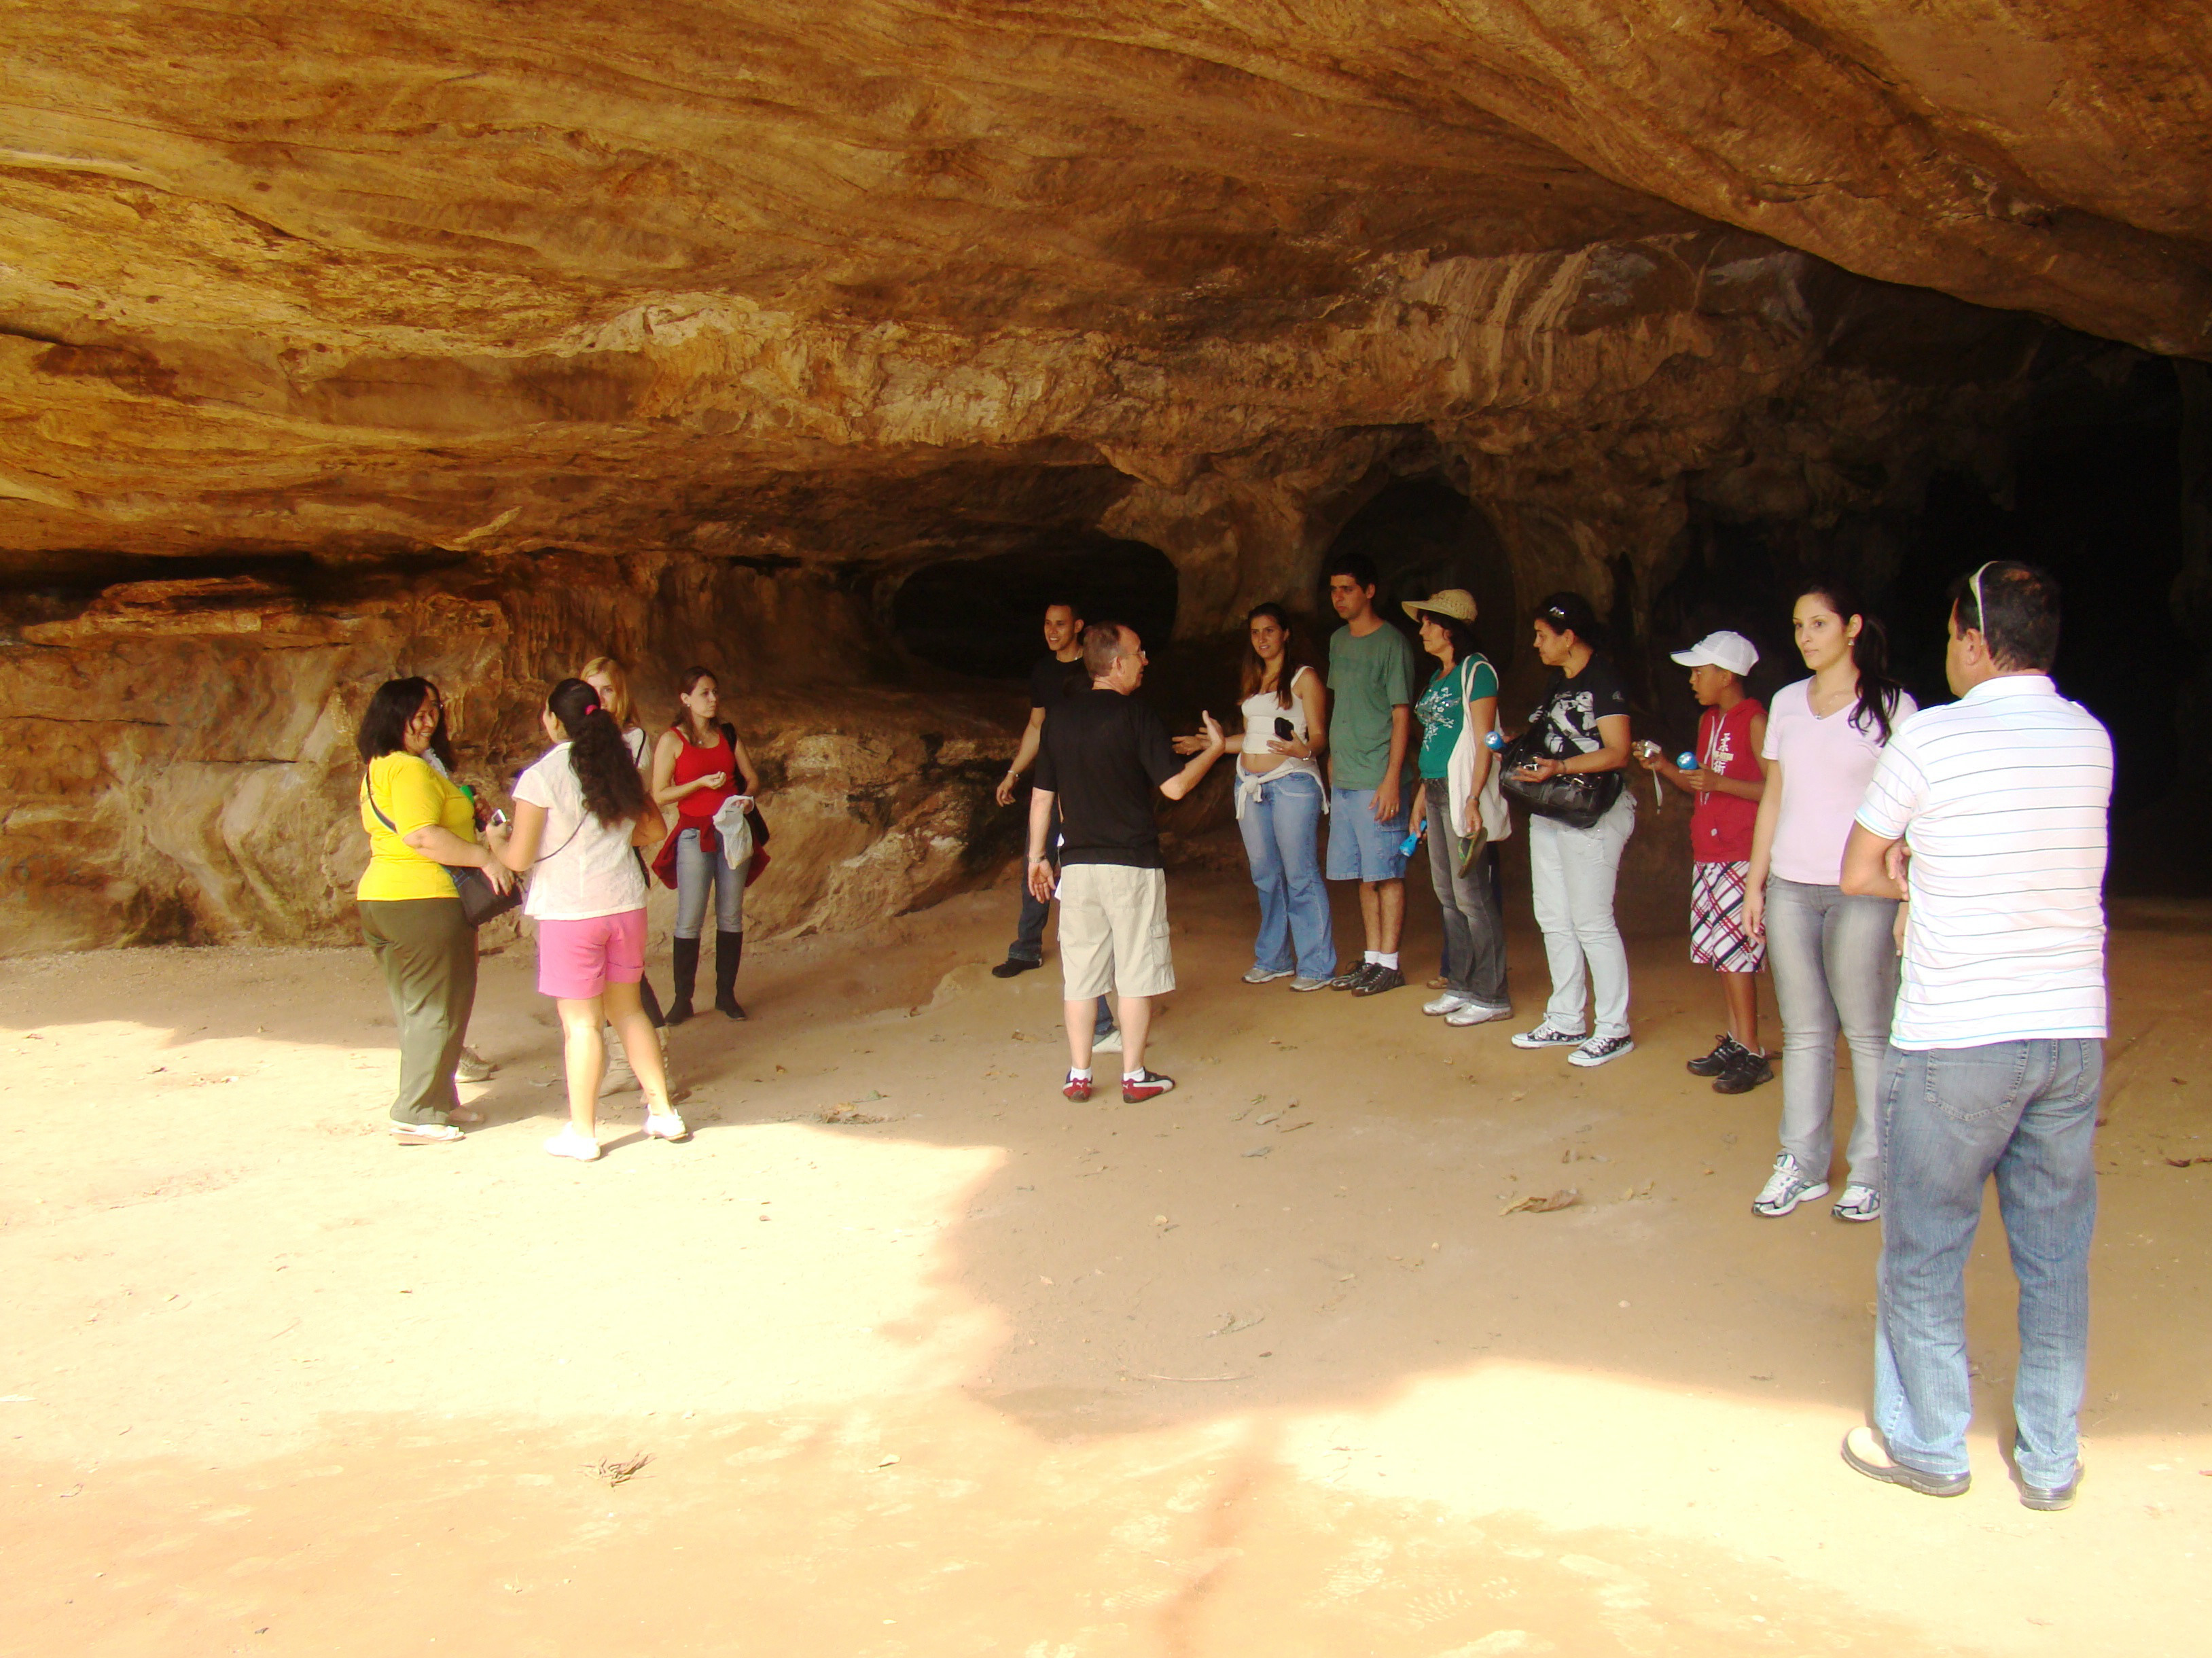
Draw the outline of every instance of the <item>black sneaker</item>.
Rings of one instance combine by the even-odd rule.
[[[993,977],[1004,979],[1012,978],[1024,972],[1042,968],[1042,960],[1031,960],[1011,955],[1004,960],[989,970]]]
[[[1693,1076],[1710,1078],[1723,1076],[1737,1055],[1747,1052],[1730,1034],[1722,1034],[1711,1051],[1705,1055],[1686,1062],[1686,1070]]]
[[[1356,997],[1366,997],[1382,993],[1404,986],[1407,982],[1400,968],[1370,963],[1370,971],[1364,981],[1352,987],[1352,993]]]
[[[1754,1054],[1739,1046],[1729,1067],[1714,1080],[1711,1086],[1717,1093],[1731,1095],[1743,1094],[1772,1080],[1774,1073],[1770,1058],[1763,1053]]]
[[[1357,989],[1376,968],[1374,963],[1363,960],[1360,964],[1337,974],[1328,981],[1328,987],[1334,991],[1349,991]]]

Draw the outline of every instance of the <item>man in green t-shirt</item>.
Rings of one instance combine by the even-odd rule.
[[[1384,621],[1373,607],[1378,577],[1370,559],[1354,552],[1339,557],[1327,571],[1330,603],[1346,625],[1330,637],[1328,687],[1333,696],[1328,741],[1332,797],[1325,875],[1330,880],[1358,881],[1365,942],[1364,960],[1330,981],[1331,987],[1368,997],[1404,985],[1398,954],[1403,920],[1407,810],[1405,776],[1411,750],[1412,705],[1416,692],[1414,652],[1404,634]]]

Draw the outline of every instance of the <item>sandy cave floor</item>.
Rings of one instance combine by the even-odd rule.
[[[1748,1211],[1772,1153],[1778,1086],[1730,1100],[1681,1071],[1717,1026],[1716,993],[1674,938],[1635,943],[1637,1054],[1595,1074],[1422,1017],[1413,990],[1370,1002],[1248,987],[1250,889],[1234,872],[1173,879],[1181,991],[1160,1018],[1153,1060],[1182,1087],[1152,1106],[1060,1100],[1056,972],[990,979],[1012,915],[1010,889],[848,936],[756,948],[741,984],[753,1021],[702,1019],[672,1037],[693,1143],[644,1143],[636,1094],[617,1097],[599,1164],[556,1163],[538,1149],[560,1107],[556,1031],[523,944],[488,960],[473,1039],[502,1069],[469,1095],[492,1119],[460,1146],[396,1147],[386,1135],[391,1016],[365,951],[136,951],[0,963],[0,1264],[8,1289],[0,1338],[0,1651],[44,1654],[318,1654],[1294,1655],[2212,1652],[2212,907],[2120,907],[2084,1496],[2064,1515],[2022,1510],[1999,1458],[2013,1356],[2010,1288],[1993,1207],[1972,1266],[1976,1488],[1958,1502],[1924,1500],[1850,1475],[1834,1454],[1867,1392],[1876,1228]],[[1534,935],[1514,937],[1516,1002],[1534,1019],[1542,972]],[[1581,1202],[1557,1213],[1501,1215],[1516,1195],[1570,1187]],[[1409,960],[1433,960],[1434,906],[1418,893]],[[884,1121],[825,1125],[841,1105]]]

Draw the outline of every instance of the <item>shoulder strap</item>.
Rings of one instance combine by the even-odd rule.
[[[396,836],[399,833],[394,822],[374,801],[371,780],[373,761],[365,768],[362,785],[362,799],[371,811],[387,831]]]

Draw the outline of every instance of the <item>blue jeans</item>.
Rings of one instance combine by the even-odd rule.
[[[1839,1027],[1850,1049],[1856,1113],[1847,1149],[1850,1180],[1881,1192],[1881,1099],[1899,971],[1892,931],[1898,905],[1888,899],[1844,895],[1838,886],[1801,883],[1773,876],[1766,885],[1765,936],[1783,1032],[1781,1145],[1813,1180],[1826,1181],[1832,1158],[1836,1042]]]
[[[2077,1417],[2086,1377],[2089,1253],[2096,1210],[2094,1137],[2104,1045],[2095,1039],[2010,1040],[1972,1048],[1887,1052],[1882,1103],[1885,1190],[1875,1347],[1875,1424],[1896,1461],[1947,1478],[1968,1472],[1965,1438],[1972,1411],[1965,1321],[1964,1270],[1981,1213],[1984,1186],[1993,1173],[2019,1291],[2020,1354],[2014,1387],[2015,1465],[2023,1480],[2039,1486],[2062,1486],[2072,1478],[2078,1454]]]
[[[1239,825],[1261,912],[1254,962],[1263,972],[1295,971],[1304,978],[1324,979],[1334,976],[1335,961],[1329,900],[1321,869],[1318,831],[1323,802],[1321,783],[1309,774],[1297,773],[1249,789]]]
[[[742,902],[744,870],[732,869],[720,848],[711,854],[701,849],[699,830],[689,827],[679,832],[677,856],[678,899],[674,937],[692,940],[701,937],[709,891],[714,893],[718,933],[734,933],[743,930]]]

